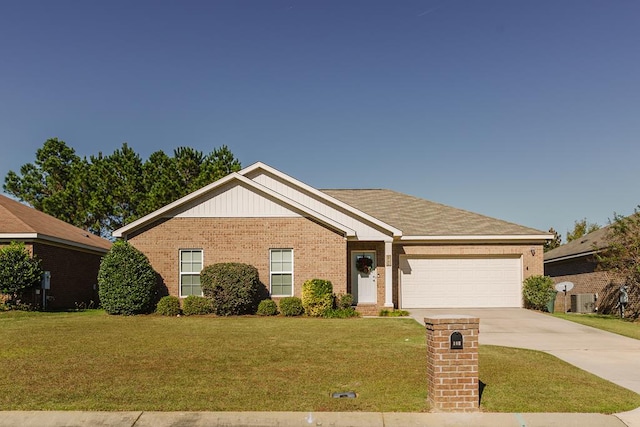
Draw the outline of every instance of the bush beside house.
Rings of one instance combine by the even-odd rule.
[[[212,301],[214,313],[221,316],[251,314],[255,313],[260,302],[266,294],[266,289],[259,279],[258,270],[253,266],[241,263],[217,263],[204,268],[201,273],[201,283],[203,295]]]
[[[331,281],[320,279],[311,279],[304,282],[302,286],[302,302],[305,312],[308,316],[317,317],[321,316],[328,310],[332,309],[334,300],[333,293],[333,287]]]
[[[163,316],[178,316],[181,312],[180,305],[180,301],[178,297],[172,296],[163,296],[159,301],[156,308],[156,313]]]
[[[23,291],[34,287],[40,284],[43,272],[40,264],[40,260],[30,255],[23,243],[11,242],[9,245],[0,249],[0,293],[5,296],[0,300],[0,305],[4,306],[8,308],[24,307],[20,305],[20,296]]]
[[[157,276],[146,256],[141,252],[125,241],[116,241],[102,260],[98,274],[98,289],[101,305],[108,314],[119,314],[128,315],[149,312],[153,307],[153,300],[155,295]]]
[[[204,315],[213,313],[214,309],[211,300],[207,298],[199,296],[191,295],[186,297],[183,301],[183,305],[182,310],[184,315]]]
[[[549,276],[536,275],[538,276],[532,276],[524,280],[523,285],[523,295],[526,309],[527,308],[543,311],[547,311],[547,305],[552,299],[555,293],[554,282]]]

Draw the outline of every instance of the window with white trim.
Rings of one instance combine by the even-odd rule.
[[[203,253],[202,249],[184,249],[180,251],[180,296],[183,297],[191,295],[201,296],[202,294],[200,279],[200,273],[203,268]]]
[[[293,249],[270,249],[270,288],[272,296],[293,296]]]

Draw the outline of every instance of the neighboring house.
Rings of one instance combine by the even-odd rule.
[[[362,313],[376,313],[380,308],[461,307],[522,307],[521,283],[525,277],[543,274],[543,243],[552,237],[547,233],[388,190],[318,190],[262,163],[257,163],[227,176],[115,231],[113,236],[124,238],[148,256],[169,294],[183,297],[193,294],[200,295],[199,272],[204,266],[221,262],[244,262],[255,266],[272,297],[300,296],[303,282],[313,278],[329,279],[336,293],[351,293]]]
[[[101,259],[111,246],[111,242],[4,196],[0,194],[0,246],[4,246],[14,241],[24,243],[30,253],[40,259],[43,270],[50,273],[50,290],[35,289],[28,297],[28,302],[40,307],[44,304],[47,309],[57,309],[74,308],[78,305],[88,306],[93,302],[96,307],[98,302],[97,287],[97,276]]]
[[[608,243],[606,238],[609,227],[607,226],[558,247],[545,253],[544,258],[544,265],[545,275],[550,276],[555,283],[566,282],[571,282],[575,285],[567,294],[567,302],[565,308],[564,293],[558,293],[555,305],[557,311],[571,310],[571,301],[572,295],[593,295],[593,311],[610,311],[617,302],[618,292],[620,285],[609,272],[598,269],[598,264],[595,255],[607,247]],[[578,307],[578,311],[592,311],[585,307]]]

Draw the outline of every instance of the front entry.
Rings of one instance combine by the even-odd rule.
[[[377,304],[376,263],[375,251],[356,251],[351,253],[352,289],[352,293],[354,298],[354,302],[358,304]]]

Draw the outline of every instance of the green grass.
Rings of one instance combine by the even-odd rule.
[[[0,410],[147,410],[172,411],[426,411],[425,329],[412,319],[332,319],[265,317],[217,318],[211,317],[108,316],[99,310],[75,313],[0,313]],[[480,380],[486,383],[482,399],[482,409],[490,411],[544,411],[619,412],[640,406],[640,396],[584,372],[546,354],[506,348],[482,346],[480,356]],[[356,391],[357,399],[333,399],[329,394],[341,391]]]
[[[640,407],[640,395],[602,379],[545,353],[538,351],[485,345],[480,347],[480,381],[486,384],[482,394],[482,408],[487,411],[502,412],[580,412],[615,413],[633,409]]]
[[[640,323],[610,315],[587,314],[569,313],[555,313],[554,316],[567,320],[582,324],[607,331],[635,339],[640,339]]]

